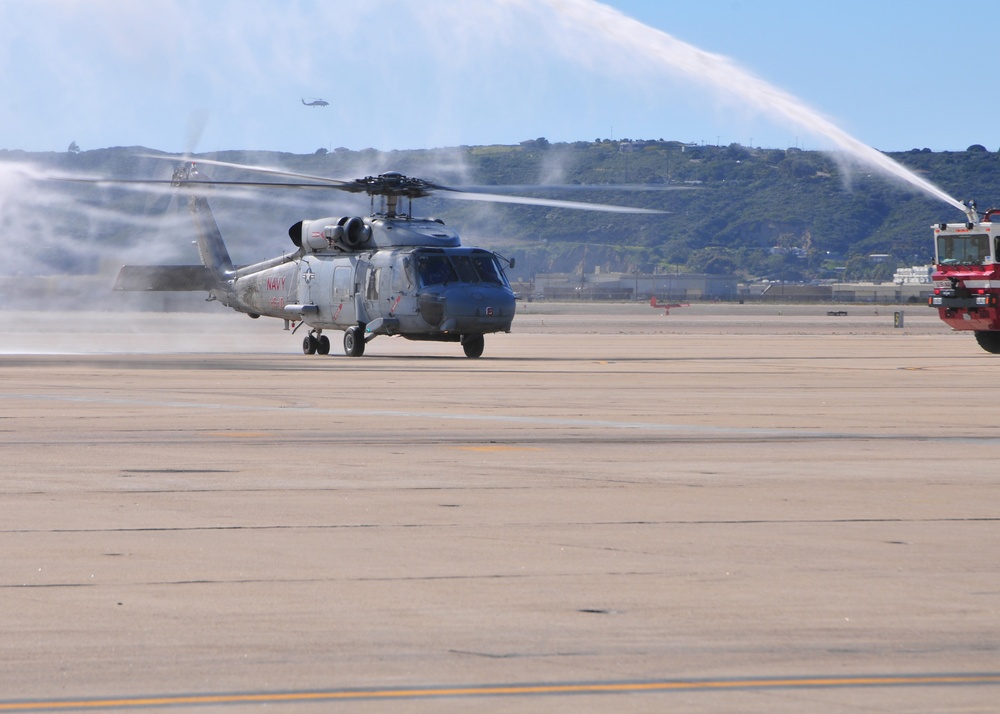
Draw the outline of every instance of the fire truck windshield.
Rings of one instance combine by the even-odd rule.
[[[966,235],[950,235],[938,236],[937,242],[938,262],[944,265],[981,265],[992,260],[989,237],[985,234],[970,234]]]

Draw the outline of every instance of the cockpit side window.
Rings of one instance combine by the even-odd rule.
[[[395,293],[400,293],[412,290],[414,284],[413,269],[413,264],[411,258],[406,257],[392,267],[392,291]]]
[[[504,282],[500,274],[499,268],[494,257],[486,254],[477,254],[472,256],[473,263],[483,283],[495,285],[503,285]]]

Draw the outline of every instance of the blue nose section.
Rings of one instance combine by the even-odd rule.
[[[455,287],[444,294],[443,318],[440,327],[442,331],[457,332],[463,334],[508,331],[515,312],[515,302],[513,294],[509,291],[497,288],[471,287]]]

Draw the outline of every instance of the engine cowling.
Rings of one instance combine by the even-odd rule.
[[[288,232],[293,244],[309,252],[339,251],[348,252],[364,249],[370,244],[373,229],[361,217],[344,216],[300,221],[290,227]]]

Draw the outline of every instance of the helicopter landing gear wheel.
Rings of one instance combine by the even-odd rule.
[[[463,340],[462,344],[466,357],[471,358],[479,358],[483,353],[485,344],[484,335],[466,335]]]
[[[347,356],[352,357],[359,357],[364,354],[365,342],[361,329],[357,326],[353,326],[345,330],[343,341],[344,351]]]
[[[325,355],[329,354],[331,346],[329,338],[314,330],[309,333],[303,340],[302,347],[304,354],[316,354]]]

